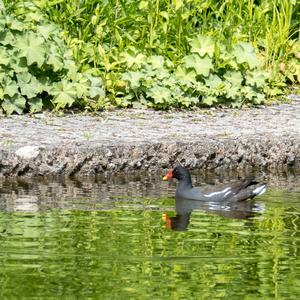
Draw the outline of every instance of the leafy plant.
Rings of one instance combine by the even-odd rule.
[[[81,74],[77,72],[77,68],[71,52],[66,47],[63,41],[60,37],[60,32],[56,26],[45,19],[36,12],[34,16],[17,18],[13,15],[8,15],[2,11],[0,14],[0,104],[3,110],[8,114],[15,112],[20,114],[24,111],[36,112],[41,110],[46,105],[52,106],[56,109],[73,106],[80,99],[89,98],[93,99],[103,97],[105,93],[100,79],[87,74]]]
[[[149,0],[137,1],[132,0],[124,1],[69,0],[64,1],[50,0],[42,1],[32,0],[40,8],[56,23],[65,29],[67,41],[76,54],[77,61],[87,63],[97,67],[100,62],[97,49],[100,44],[108,52],[115,48],[121,52],[130,46],[134,46],[141,52],[151,55],[163,55],[175,62],[189,51],[190,40],[199,34],[213,36],[219,41],[226,41],[227,45],[241,41],[247,41],[260,48],[265,59],[264,63],[267,67],[273,65],[279,60],[283,59],[288,53],[287,41],[299,31],[298,21],[299,3],[295,0],[280,0],[271,2],[267,0],[257,1],[253,0],[223,1],[215,0],[200,2],[196,0],[182,1],[173,1],[165,0],[153,1]],[[15,7],[6,0],[5,4],[13,9],[29,6],[27,2],[15,0]]]
[[[166,61],[162,56],[151,56],[138,65],[131,65],[131,69],[136,69],[124,73],[121,79],[127,82],[127,93],[124,98],[126,100],[125,105],[134,105],[134,101],[138,101],[143,104],[154,108],[187,107],[198,105],[226,104],[235,107],[239,107],[244,103],[261,104],[264,100],[263,90],[266,86],[267,74],[261,70],[258,58],[250,44],[243,42],[234,45],[233,49],[226,48],[224,44],[217,43],[213,38],[200,35],[191,41],[191,53],[183,57],[182,61],[176,68],[170,61]],[[222,55],[219,54],[222,49]]]
[[[296,41],[298,42],[290,42],[289,45],[290,49],[288,50],[289,55],[285,60],[280,63],[279,67],[280,71],[289,81],[289,82],[293,84],[300,83],[300,41]]]
[[[3,0],[7,11],[0,16],[8,15],[16,21],[4,25],[6,32],[0,34],[0,65],[6,67],[0,86],[0,96],[2,108],[7,112],[38,111],[44,106],[49,104],[56,109],[78,106],[86,109],[97,110],[112,106],[124,107],[141,105],[161,109],[199,105],[227,105],[238,107],[245,103],[254,104],[262,103],[265,97],[282,95],[287,84],[299,82],[299,6],[296,0],[224,1],[213,0],[200,2],[196,0],[180,1],[159,0],[125,1],[67,0],[63,1],[51,0],[39,1]],[[31,76],[18,79],[17,74],[22,71]],[[17,33],[19,42],[14,41]],[[7,53],[14,49],[15,53]]]

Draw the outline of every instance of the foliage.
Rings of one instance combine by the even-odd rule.
[[[295,41],[299,35],[299,13],[300,4],[293,0],[281,0],[273,1],[263,0],[257,1],[253,0],[223,1],[214,0],[206,1],[190,0],[186,1],[176,0],[149,0],[137,1],[131,0],[125,1],[115,0],[109,1],[83,0],[69,1],[45,0],[47,1],[33,1],[53,20],[65,30],[67,40],[74,50],[78,61],[98,66],[101,62],[97,48],[100,44],[108,53],[113,49],[122,52],[129,46],[133,46],[141,52],[150,55],[162,55],[167,57],[175,63],[190,50],[190,40],[199,34],[213,36],[219,41],[226,41],[227,45],[241,41],[247,41],[253,44],[262,51],[265,66],[272,68],[278,61],[283,60],[289,55],[289,47],[287,42],[292,36]],[[13,1],[17,3],[23,1]]]
[[[289,54],[285,61],[282,61],[279,66],[281,72],[290,82],[291,83],[300,83],[300,62],[299,64],[300,58],[300,42],[296,43],[297,42],[290,42],[289,45],[290,45],[290,49],[288,52]]]
[[[220,104],[225,104],[238,107],[245,103],[249,103],[260,104],[264,99],[263,89],[266,85],[267,78],[265,73],[259,68],[260,64],[252,46],[244,41],[237,44],[231,49],[227,48],[224,44],[217,43],[213,38],[200,35],[190,42],[191,47],[190,54],[184,56],[181,63],[176,66],[161,56],[153,56],[137,59],[138,56],[132,56],[128,52],[124,59],[127,64],[128,71],[123,74],[122,79],[127,83],[124,98],[123,105],[132,105],[132,101],[139,100],[139,103],[152,107],[165,109],[171,107],[186,107],[203,104],[207,105]]]
[[[10,1],[4,0],[7,14],[15,14],[22,23],[24,19],[33,24],[17,33],[25,36],[20,40],[27,48],[19,50],[26,59],[27,67],[35,78],[47,78],[42,84],[44,89],[33,97],[20,93],[21,97],[13,95],[2,106],[7,112],[12,103],[16,103],[15,111],[21,112],[25,105],[27,109],[39,104],[33,111],[40,110],[42,97],[44,105],[51,100],[51,104],[57,109],[75,105],[87,109],[96,110],[111,106],[118,106],[122,107],[144,105],[161,109],[173,107],[188,107],[196,105],[229,105],[237,107],[245,103],[258,104],[263,102],[265,97],[283,95],[286,84],[299,84],[299,22],[297,13],[300,5],[296,0],[277,0],[271,2],[267,0],[234,1],[160,0],[126,1],[114,0],[110,1],[80,0]],[[56,28],[47,39],[44,35],[42,27],[50,25]],[[13,85],[10,81],[2,83],[6,91],[12,93]],[[33,43],[27,35],[31,30],[36,36]],[[60,30],[51,23],[44,19],[50,19]],[[43,54],[44,48],[52,50]],[[4,99],[3,93],[0,89],[0,98]],[[7,45],[2,45],[5,49],[0,51],[7,51]],[[44,88],[50,84],[51,88]]]
[[[60,36],[58,28],[52,23],[47,21],[38,14],[24,15],[22,19],[2,12],[0,15],[0,104],[3,110],[8,114],[15,112],[20,114],[25,111],[35,112],[40,111],[47,105],[56,109],[74,106],[81,99],[90,98],[94,99],[104,96],[104,91],[101,85],[100,79],[96,79],[90,75],[77,73],[77,68],[72,55],[71,51],[66,48],[63,41]]]

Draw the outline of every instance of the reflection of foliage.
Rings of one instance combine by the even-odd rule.
[[[295,208],[272,203],[272,197],[278,197],[278,192],[264,198],[268,206],[267,212],[251,221],[227,219],[199,211],[193,211],[189,232],[175,232],[166,230],[161,224],[161,212],[148,210],[131,210],[127,203],[127,211],[117,207],[111,211],[50,211],[43,213],[0,213],[0,251],[2,296],[8,298],[13,294],[28,297],[69,297],[75,295],[82,298],[91,297],[102,299],[159,299],[167,297],[171,299],[214,299],[219,298],[234,299],[242,299],[246,296],[263,299],[274,298],[297,298],[299,287],[297,280],[299,260],[299,244],[298,229],[299,223]],[[172,199],[145,199],[144,205],[170,206]]]

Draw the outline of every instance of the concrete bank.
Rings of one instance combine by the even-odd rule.
[[[82,175],[117,172],[121,170],[129,171],[138,169],[154,171],[166,168],[173,164],[181,163],[191,168],[217,169],[259,167],[273,169],[285,167],[300,167],[300,102],[257,108],[238,110],[217,110],[213,109],[184,112],[159,112],[147,110],[123,110],[111,112],[104,112],[96,116],[70,115],[59,117],[46,113],[29,116],[20,116],[0,117],[0,176],[35,175],[73,175],[78,174]]]

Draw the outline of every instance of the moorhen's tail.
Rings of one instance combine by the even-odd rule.
[[[233,196],[230,200],[231,201],[243,201],[245,200],[254,198],[254,197],[262,195],[266,190],[267,188],[265,183],[257,183],[256,181],[250,180],[249,179],[247,186],[246,186]]]

